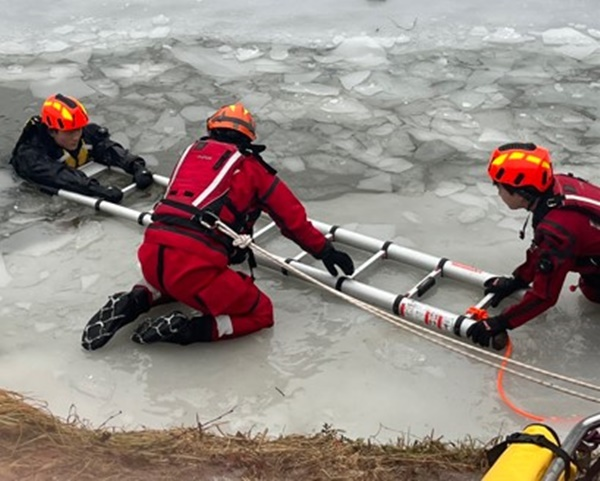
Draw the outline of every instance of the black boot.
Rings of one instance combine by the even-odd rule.
[[[155,319],[148,318],[141,323],[136,329],[132,336],[132,341],[141,344],[149,344],[159,342],[165,342],[186,345],[196,342],[210,342],[212,339],[212,327],[211,316],[197,316],[189,318],[179,311],[175,311],[169,314],[161,316]]]
[[[142,287],[136,287],[127,293],[117,293],[109,296],[109,300],[88,322],[84,330],[82,337],[82,345],[85,350],[95,350],[105,345],[120,328],[132,322],[141,314],[148,311],[151,306],[151,300],[148,291]]]

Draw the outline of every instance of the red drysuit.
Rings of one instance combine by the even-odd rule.
[[[143,242],[137,252],[145,280],[163,294],[214,318],[212,340],[242,336],[273,325],[273,309],[270,299],[257,288],[252,278],[229,267],[230,263],[238,263],[240,254],[225,235],[202,227],[198,221],[198,216],[207,210],[219,216],[220,220],[241,234],[251,232],[253,225],[262,211],[270,215],[284,235],[294,241],[304,250],[318,258],[326,246],[326,238],[309,222],[303,205],[269,165],[259,156],[260,146],[252,146],[240,153],[235,145],[204,138],[190,146],[179,161],[173,172],[165,197],[157,204],[153,216],[154,222],[146,229]]]
[[[579,285],[583,294],[591,301],[600,303],[600,188],[570,175],[555,175],[555,184],[551,193],[541,198],[534,212],[533,224],[534,228],[534,237],[531,245],[528,249],[525,262],[514,270],[514,276],[532,284],[520,302],[505,309],[502,314],[508,321],[510,328],[518,327],[545,311],[556,303],[568,272],[576,272],[580,274]]]

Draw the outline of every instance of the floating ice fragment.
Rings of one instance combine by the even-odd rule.
[[[292,73],[288,73],[284,75],[284,83],[295,83],[312,82],[321,75],[321,71],[312,71],[314,72]]]
[[[67,35],[72,33],[75,31],[75,27],[71,25],[63,25],[52,30],[53,33],[59,35]]]
[[[12,281],[12,277],[11,276],[8,272],[3,258],[2,253],[0,253],[0,287],[6,287]]]
[[[491,34],[484,37],[483,40],[490,43],[507,44],[515,44],[528,42],[534,40],[534,37],[519,34],[514,28],[507,27],[503,27],[496,30]]]
[[[366,70],[362,70],[364,71],[359,71],[344,75],[340,77],[340,81],[345,89],[350,90],[354,87],[360,84],[367,79],[370,75],[372,71]]]
[[[281,61],[287,59],[289,55],[288,47],[283,45],[273,45],[270,51],[269,56],[272,60]]]
[[[296,93],[306,94],[320,96],[337,96],[340,92],[339,88],[332,86],[320,84],[312,83],[306,83],[304,84],[285,84],[281,86],[281,90]]]
[[[489,31],[486,27],[482,26],[475,26],[470,30],[469,34],[473,36],[483,37],[487,35],[489,35]]]
[[[69,92],[70,95],[80,99],[87,97],[96,93],[96,91],[80,78],[57,78],[38,81],[33,81],[30,85],[30,90],[35,97],[44,98],[58,91]]]
[[[170,23],[170,19],[166,16],[162,14],[161,14],[152,18],[152,24],[155,25],[167,25]]]
[[[458,182],[448,181],[441,181],[438,185],[434,192],[436,196],[441,197],[446,197],[457,193],[466,189],[466,185]]]
[[[472,206],[481,208],[487,211],[488,205],[486,200],[480,196],[473,194],[465,192],[461,192],[455,194],[449,195],[449,198],[458,203],[464,205]]]
[[[393,192],[393,187],[391,174],[385,172],[381,172],[371,177],[361,180],[358,184],[357,188],[361,190],[379,192]]]
[[[71,46],[69,43],[58,40],[51,40],[43,39],[38,42],[38,47],[39,49],[37,53],[45,53],[58,52],[66,50]]]
[[[510,137],[505,133],[498,130],[489,128],[485,128],[479,137],[477,142],[486,143],[491,143],[498,144],[505,143],[510,141]]]
[[[56,328],[57,327],[55,323],[47,322],[41,322],[39,321],[34,323],[35,331],[39,333],[41,333],[49,331]]]
[[[459,223],[464,224],[472,224],[486,218],[486,210],[480,207],[468,207],[460,211],[457,219]]]
[[[549,29],[542,33],[542,39],[544,44],[551,46],[566,45],[564,44],[575,45],[593,45],[597,46],[597,41],[581,32],[569,27],[562,28]]]
[[[104,238],[105,234],[101,223],[97,221],[89,221],[84,224],[80,225],[78,229],[77,236],[75,240],[75,246],[76,250],[80,250],[85,248],[94,243]]]
[[[321,109],[326,112],[338,114],[351,114],[370,115],[370,110],[357,100],[350,98],[339,97],[326,100],[321,104]]]
[[[82,276],[80,280],[81,280],[81,287],[82,291],[85,291],[90,287],[95,284],[99,277],[99,274],[92,274],[94,275],[90,275]]]
[[[306,170],[306,166],[304,162],[300,157],[296,156],[290,156],[285,158],[282,162],[286,170],[295,173],[301,172]]]
[[[194,123],[204,121],[207,117],[209,113],[210,109],[205,107],[187,106],[182,109],[180,113],[183,118],[189,121]]]
[[[379,66],[388,62],[385,49],[374,38],[367,36],[352,37],[354,38],[345,39],[333,50],[333,57],[340,57],[345,60],[365,67],[372,67]]]
[[[235,57],[241,62],[243,62],[261,57],[264,54],[258,48],[254,47],[255,48],[240,48],[236,49],[235,53]]]

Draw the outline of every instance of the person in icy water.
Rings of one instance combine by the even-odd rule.
[[[133,180],[138,188],[144,189],[152,184],[152,173],[147,169],[144,158],[132,154],[118,143],[112,140],[107,129],[96,124],[90,123],[87,111],[77,99],[59,93],[48,97],[43,103],[40,114],[31,118],[26,124],[13,150],[10,161],[16,173],[24,179],[35,184],[43,190],[48,187],[47,193],[52,193],[52,189],[62,189],[119,203],[124,195],[118,187],[101,185],[97,179],[89,177],[77,168],[92,160],[102,164],[121,168],[133,176]]]
[[[508,277],[495,277],[485,281],[485,293],[495,293],[491,307],[496,307],[502,299],[521,289],[527,289],[521,300],[505,309],[498,315],[472,325],[466,333],[474,342],[487,347],[493,337],[510,329],[517,328],[545,311],[556,303],[568,272],[579,273],[578,285],[585,297],[595,303],[600,303],[600,188],[571,174],[554,174],[550,156],[547,150],[532,143],[509,143],[496,148],[491,156],[488,167],[488,173],[497,188],[500,197],[509,209],[525,209],[531,213],[534,236],[526,254],[526,260]],[[528,217],[520,234],[523,239]],[[576,290],[577,286],[571,286],[571,290]]]
[[[251,259],[247,249],[235,248],[231,238],[202,224],[201,219],[217,217],[239,234],[251,234],[255,222],[263,210],[273,219],[282,233],[323,263],[332,275],[338,276],[336,265],[348,276],[354,272],[354,263],[348,254],[337,249],[309,221],[303,205],[276,172],[261,156],[266,146],[251,143],[256,139],[256,125],[252,115],[240,102],[220,108],[206,120],[208,135],[190,145],[175,166],[164,196],[155,206],[152,224],[147,227],[138,254],[144,281],[129,292],[111,295],[109,300],[88,322],[82,335],[82,346],[89,351],[104,346],[120,328],[131,322],[162,300],[176,300],[198,312],[190,317],[177,310],[169,314],[144,320],[135,329],[131,340],[143,344],[167,342],[185,345],[196,342],[210,342],[243,336],[273,325],[273,307],[269,298],[256,287],[253,278],[229,267]]]

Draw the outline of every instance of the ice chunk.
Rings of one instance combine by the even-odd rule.
[[[460,192],[447,196],[452,200],[460,204],[464,205],[477,207],[487,211],[488,205],[487,200],[478,195],[465,192]]]
[[[91,275],[85,275],[81,277],[81,287],[82,291],[86,291],[90,287],[96,283],[100,276],[99,274],[95,274]]]
[[[282,162],[282,164],[286,170],[290,171],[294,173],[302,172],[306,170],[305,162],[298,156],[287,156]]]
[[[388,63],[387,55],[385,50],[377,40],[372,37],[366,36],[358,36],[345,39],[336,47],[331,55],[324,60],[325,63],[335,62],[341,59],[358,65],[364,68],[370,68],[380,66]]]
[[[281,90],[294,93],[305,94],[320,96],[337,96],[340,90],[336,87],[327,85],[312,83],[306,83],[302,84],[285,84],[281,85]]]
[[[371,75],[371,71],[367,70],[362,70],[364,71],[359,71],[344,75],[340,77],[340,81],[346,90],[350,90],[364,81]]]
[[[289,48],[284,45],[274,44],[271,48],[269,55],[272,60],[278,61],[282,61],[288,58],[289,54]]]
[[[320,76],[321,76],[321,71],[312,71],[314,72],[292,73],[288,73],[284,75],[284,83],[301,83],[312,82]]]
[[[167,110],[163,112],[157,122],[151,127],[150,131],[143,133],[135,147],[135,151],[142,153],[159,151],[168,149],[187,137],[187,133],[185,127],[185,122],[179,114]]]
[[[96,93],[96,91],[80,78],[56,78],[39,81],[32,81],[30,84],[31,93],[36,97],[41,98],[45,98],[59,91],[66,92],[75,97],[81,99],[92,95]]]
[[[35,331],[38,333],[41,333],[49,331],[54,329],[57,327],[57,323],[36,321],[34,324]]]
[[[483,41],[491,43],[504,44],[518,44],[528,42],[535,40],[534,37],[518,33],[514,28],[508,27],[503,27],[497,29],[492,33],[484,37]]]
[[[105,234],[101,223],[97,221],[88,221],[88,222],[81,224],[78,229],[77,234],[75,241],[75,247],[78,251],[86,248],[92,244],[104,238]]]
[[[339,97],[335,98],[329,99],[323,101],[320,108],[325,112],[339,115],[343,115],[347,114],[359,118],[366,118],[371,116],[371,111],[358,100],[348,97]]]
[[[457,193],[466,189],[466,185],[458,182],[452,181],[441,181],[438,185],[434,192],[436,196],[441,197],[446,197]]]
[[[214,110],[212,107],[196,106],[187,106],[182,109],[180,113],[183,118],[191,122],[196,123],[201,122],[206,120],[210,114],[212,114]]]
[[[450,94],[449,99],[458,107],[464,110],[470,110],[480,106],[486,100],[487,96],[478,92],[461,90],[457,92]]]
[[[393,192],[393,187],[391,174],[384,172],[380,172],[375,175],[371,177],[367,177],[359,182],[357,188],[361,190],[379,192]]]
[[[396,157],[380,156],[369,155],[366,153],[365,155],[361,155],[362,160],[370,166],[386,172],[394,173],[398,174],[408,170],[413,167],[414,164],[405,159]]]
[[[505,133],[495,129],[489,128],[485,128],[479,137],[478,142],[482,143],[497,144],[501,144],[506,143],[510,141],[510,137]]]
[[[542,33],[542,39],[545,45],[556,46],[568,44],[571,45],[588,45],[597,46],[598,42],[594,39],[575,29],[570,27],[566,27],[562,28],[556,28],[547,30]]]
[[[12,281],[12,277],[11,276],[8,272],[4,261],[2,253],[0,253],[0,287],[6,287]]]
[[[521,230],[523,224],[523,220],[518,220],[514,218],[508,217],[504,217],[497,225],[501,228],[511,230],[517,232]]]
[[[174,57],[181,61],[190,65],[201,73],[209,77],[237,78],[246,76],[254,70],[250,63],[242,64],[234,58],[232,59],[227,58],[211,49],[198,46],[188,46],[179,44],[169,48]]]
[[[248,48],[240,48],[236,49],[235,53],[235,57],[241,62],[245,62],[246,61],[255,59],[260,57],[264,55],[264,54],[259,48],[255,47]]]
[[[486,218],[487,214],[486,209],[479,207],[468,207],[461,210],[458,216],[458,222],[462,224],[472,224],[477,222]]]

